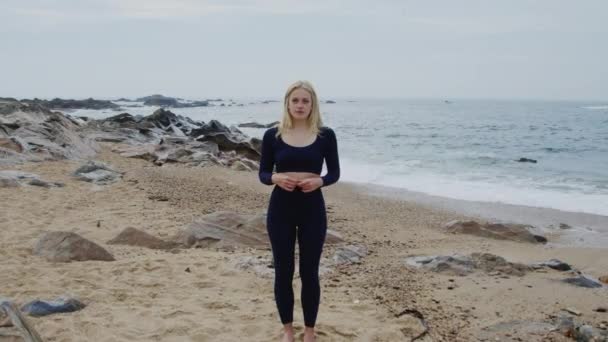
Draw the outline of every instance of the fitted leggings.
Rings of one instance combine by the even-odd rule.
[[[294,272],[294,255],[296,236],[299,244],[299,271],[302,284],[301,297],[305,326],[314,327],[316,320],[320,300],[319,269],[319,264],[327,229],[327,224],[324,198],[320,189],[307,193],[301,192],[298,187],[292,192],[286,191],[276,185],[272,192],[268,209],[267,222],[267,228],[272,248],[275,271],[274,291],[276,303],[282,323],[285,324],[293,322],[293,316],[294,296],[292,284]]]

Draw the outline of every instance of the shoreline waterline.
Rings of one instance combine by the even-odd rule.
[[[492,202],[474,201],[438,196],[396,187],[392,187],[368,183],[363,183],[347,181],[341,181],[352,187],[355,191],[370,195],[389,199],[410,201],[420,205],[436,209],[496,222],[525,224],[533,226],[537,233],[550,235],[556,237],[550,244],[561,247],[577,247],[608,248],[608,216],[579,212],[567,211],[549,208],[510,204],[498,202]]]

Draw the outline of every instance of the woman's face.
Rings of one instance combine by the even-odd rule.
[[[307,119],[311,112],[312,108],[312,99],[310,93],[304,89],[300,88],[293,91],[289,97],[288,108],[290,114],[294,120],[302,120]]]

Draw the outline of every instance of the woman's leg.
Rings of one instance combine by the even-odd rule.
[[[288,204],[283,196],[275,196],[278,194],[273,193],[270,203],[267,218],[267,228],[272,250],[275,272],[274,291],[276,304],[278,309],[281,321],[285,325],[293,322],[293,315],[294,297],[292,284],[294,271],[294,254],[296,235],[296,228],[294,223],[289,219]]]
[[[311,328],[315,326],[320,299],[319,268],[320,260],[327,230],[327,222],[324,201],[320,191],[317,196],[310,198],[311,202],[307,203],[307,215],[301,221],[298,227],[298,240],[300,255],[300,275],[302,283],[301,301],[304,315],[305,326]]]

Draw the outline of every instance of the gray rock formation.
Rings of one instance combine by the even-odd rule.
[[[279,124],[279,121],[278,121],[267,124],[262,124],[255,122],[250,122],[239,124],[238,127],[257,128],[270,128],[275,126]]]
[[[575,286],[587,288],[600,288],[604,286],[599,282],[592,278],[581,274],[575,277],[568,278],[561,280],[564,282]]]
[[[427,269],[433,272],[441,273],[450,275],[465,276],[477,270],[480,270],[486,273],[499,273],[518,276],[522,276],[532,268],[522,264],[507,262],[504,258],[488,253],[473,253],[469,255],[460,255],[458,254],[446,256],[415,256],[406,258],[405,263],[410,266]]]
[[[0,187],[17,187],[25,184],[33,186],[38,186],[47,188],[56,187],[63,187],[64,184],[57,182],[50,182],[40,179],[38,175],[35,174],[12,170],[0,170]]]
[[[550,259],[549,261],[538,263],[531,265],[532,267],[536,268],[547,267],[555,270],[562,271],[568,271],[572,270],[572,267],[568,264],[557,259]]]
[[[118,181],[122,177],[121,173],[114,170],[109,166],[103,163],[95,161],[89,161],[74,171],[73,176],[74,176],[81,180],[97,184],[109,184]]]
[[[336,265],[351,264],[359,264],[363,258],[367,255],[368,251],[364,245],[349,245],[343,246],[337,248],[333,256],[332,260]]]
[[[82,100],[64,99],[56,98],[51,100],[44,100],[36,99],[30,100],[26,99],[22,99],[21,102],[31,105],[40,105],[50,109],[64,110],[67,109],[92,109],[96,110],[109,109],[114,109],[116,110],[120,108],[120,106],[110,101],[102,100],[96,100],[92,98]]]
[[[170,97],[165,96],[158,94],[156,94],[136,99],[137,101],[142,102],[147,106],[156,106],[177,108],[181,108],[202,107],[209,106],[209,101],[202,101],[184,102],[180,101],[181,99]]]
[[[8,165],[28,161],[56,160],[61,159],[78,159],[91,157],[95,155],[98,149],[97,144],[91,139],[85,136],[80,130],[83,124],[82,120],[76,119],[58,112],[54,112],[38,104],[28,104],[16,101],[5,101],[0,101],[0,165]]]
[[[179,245],[177,243],[165,241],[140,230],[130,227],[125,229],[118,235],[114,238],[108,241],[107,244],[115,244],[142,247],[153,249],[171,249],[176,247]]]
[[[490,238],[501,240],[507,240],[532,243],[543,243],[547,242],[546,238],[531,233],[532,226],[517,224],[508,224],[492,223],[480,224],[474,221],[451,221],[444,226],[444,230],[450,233],[454,233],[467,234]]]
[[[260,156],[261,143],[259,139],[248,137],[235,127],[228,127],[215,120],[206,123],[194,121],[161,108],[150,115],[145,117],[123,113],[101,120],[72,118],[59,112],[52,112],[40,104],[25,104],[12,99],[1,99],[0,104],[0,165],[29,161],[38,161],[48,159],[91,159],[99,149],[95,141],[119,143],[124,144],[115,150],[126,157],[141,158],[162,166],[165,163],[182,163],[192,166],[218,165],[238,170],[257,170]],[[108,176],[106,171],[98,171],[92,175],[98,181]],[[12,181],[3,180],[3,186],[17,185]]]
[[[91,241],[84,238],[77,234],[70,232],[50,232],[43,235],[37,243],[34,249],[34,254],[43,257],[49,261],[58,262],[83,261],[91,260],[106,261],[115,261],[114,257],[102,247]]]

